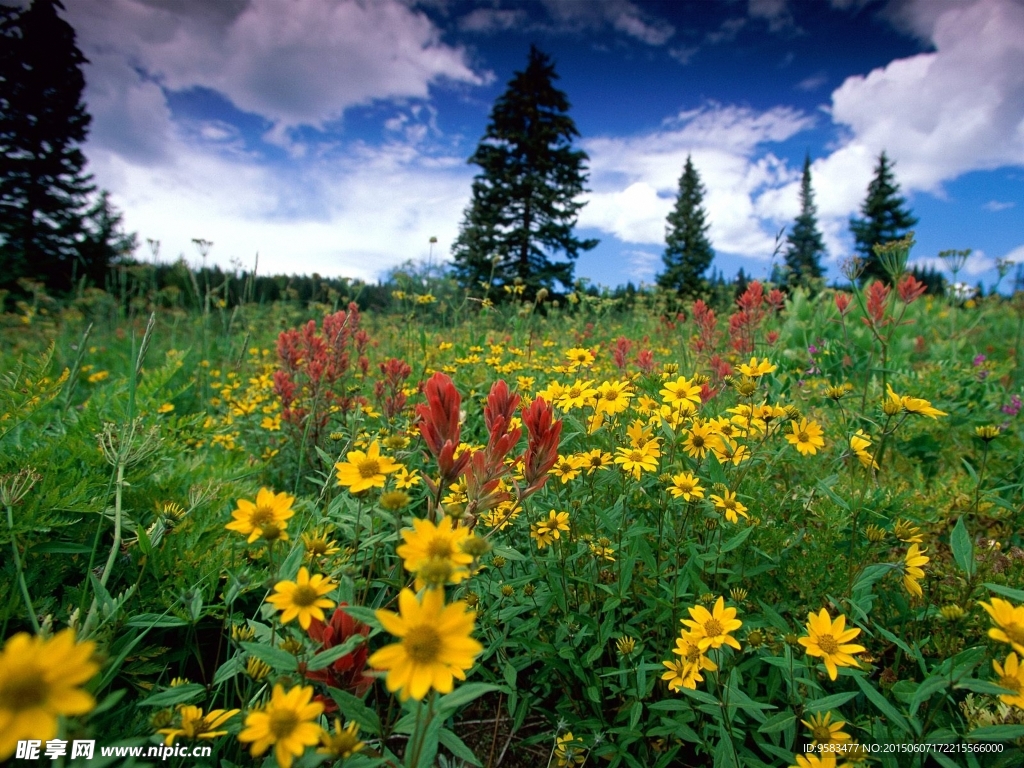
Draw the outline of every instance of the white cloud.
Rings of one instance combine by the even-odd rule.
[[[1009,209],[1015,207],[1015,202],[1011,201],[1004,201],[992,200],[985,203],[983,207],[988,211],[997,212]]]
[[[458,27],[464,31],[488,34],[505,31],[523,25],[528,17],[525,11],[501,9],[476,8],[458,21]]]
[[[643,284],[653,283],[656,273],[661,267],[661,254],[640,250],[628,250],[623,253],[627,257],[629,278],[633,281]]]
[[[602,0],[598,3],[591,0],[542,0],[543,4],[559,31],[583,32],[596,30],[608,26],[653,47],[664,45],[675,33],[675,28],[669,22],[644,11],[629,0]]]

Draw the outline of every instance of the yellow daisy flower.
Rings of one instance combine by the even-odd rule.
[[[597,393],[597,389],[594,388],[593,381],[576,380],[573,384],[565,388],[558,399],[554,403],[557,407],[566,412],[575,408],[581,408],[593,398]]]
[[[338,485],[348,487],[351,493],[357,493],[376,487],[384,487],[386,475],[399,471],[403,467],[390,458],[380,455],[380,449],[377,441],[373,441],[365,452],[358,450],[347,452],[347,461],[334,465],[337,471]]]
[[[581,455],[582,465],[586,470],[589,476],[598,470],[607,470],[613,465],[613,458],[611,454],[602,450],[597,447]]]
[[[682,623],[690,628],[691,639],[696,642],[700,650],[704,652],[711,648],[717,649],[724,645],[728,645],[738,650],[741,648],[739,642],[730,634],[742,626],[742,621],[736,619],[737,609],[733,607],[725,608],[723,597],[719,597],[711,613],[701,604],[687,609],[692,619],[680,619]]]
[[[267,598],[267,602],[283,613],[280,618],[282,623],[288,623],[297,617],[303,630],[308,629],[313,618],[325,621],[324,609],[332,608],[336,603],[324,596],[339,586],[329,578],[322,575],[310,576],[306,567],[301,566],[296,581],[281,580],[274,587],[275,593]]]
[[[988,633],[989,637],[998,641],[1011,644],[1015,651],[1024,655],[1024,606],[1015,606],[1011,603],[1000,598],[992,598],[990,603],[981,602],[980,604],[990,616],[993,622],[998,626],[990,628]]]
[[[316,752],[331,755],[336,759],[343,759],[351,756],[362,749],[365,745],[358,737],[359,725],[354,721],[350,721],[346,728],[342,729],[341,720],[334,718],[334,732],[322,731],[320,740],[322,745]]]
[[[420,571],[429,564],[441,560],[448,564],[447,577],[444,581],[450,583],[458,583],[470,575],[467,566],[472,563],[473,557],[462,550],[462,546],[472,535],[469,529],[459,525],[457,521],[447,516],[437,525],[426,519],[412,519],[413,529],[405,529],[400,532],[405,543],[396,548],[397,555],[403,558],[405,569],[419,576]],[[422,588],[426,582],[417,584],[418,588]]]
[[[220,726],[239,713],[240,709],[222,710],[224,709],[213,710],[204,716],[202,708],[191,705],[180,705],[178,709],[180,714],[180,726],[176,728],[166,728],[158,730],[158,734],[166,734],[165,745],[170,746],[180,738],[191,740],[204,739],[212,739],[227,734],[228,730],[215,730]]]
[[[803,755],[795,755],[796,764],[789,768],[837,768],[837,757],[835,752],[811,752]]]
[[[684,377],[680,377],[673,381],[665,382],[664,387],[659,391],[665,403],[671,405],[681,402],[688,402],[696,406],[700,405],[701,399],[700,397],[701,387],[693,383],[693,381]]]
[[[573,369],[581,367],[589,367],[595,362],[595,355],[591,350],[584,348],[572,348],[566,351],[565,356],[569,363],[569,367]]]
[[[802,419],[799,424],[795,421],[791,423],[792,432],[785,435],[786,441],[795,446],[801,455],[815,455],[819,447],[823,448],[825,443],[822,437],[823,429],[815,422]]]
[[[910,546],[905,556],[903,567],[903,584],[908,593],[917,597],[923,597],[923,591],[918,581],[924,577],[924,571],[921,567],[931,559],[923,555],[924,550],[920,550],[919,545],[915,543]]]
[[[860,665],[852,655],[866,650],[863,646],[848,643],[862,631],[858,628],[845,629],[846,617],[841,613],[833,623],[827,609],[822,608],[818,614],[809,613],[807,626],[808,636],[798,638],[798,642],[805,647],[805,653],[813,657],[822,657],[831,680],[836,680],[839,667],[856,667]]]
[[[574,479],[582,473],[582,463],[578,457],[574,455],[567,456],[559,455],[555,464],[549,472],[560,479],[563,485]]]
[[[718,441],[713,425],[707,422],[699,422],[695,421],[691,427],[685,434],[683,448],[689,457],[699,460],[703,459],[706,454]]]
[[[763,375],[774,372],[778,366],[771,363],[766,357],[759,361],[756,357],[751,357],[749,364],[739,364],[738,369],[741,373],[752,378],[757,378]]]
[[[672,476],[672,485],[668,487],[669,493],[675,498],[682,498],[688,502],[692,500],[704,498],[704,489],[700,484],[700,480],[691,473],[686,472]]]
[[[547,519],[532,524],[530,536],[537,540],[538,549],[543,549],[554,541],[560,539],[560,532],[569,533],[569,512],[558,512],[551,510]]]
[[[736,494],[726,489],[721,497],[715,494],[710,495],[710,499],[714,504],[715,508],[723,512],[728,521],[734,523],[738,523],[738,515],[742,515],[744,518],[749,519],[746,507],[736,499]]]
[[[996,682],[999,686],[1014,691],[1014,694],[1001,694],[999,697],[1002,702],[1008,705],[1024,709],[1024,666],[1020,665],[1016,653],[1011,652],[1005,661],[1005,665],[1000,665],[998,661],[993,660],[993,667],[999,678]]]
[[[403,589],[399,596],[399,613],[378,609],[376,616],[385,629],[400,640],[377,651],[367,661],[373,668],[387,670],[386,686],[389,691],[396,692],[403,701],[412,698],[420,701],[432,688],[443,694],[453,691],[454,679],[464,680],[476,657],[484,647],[471,636],[476,616],[462,601],[444,606],[444,590],[427,590],[420,601],[410,589]]]
[[[623,470],[632,474],[636,480],[639,480],[643,471],[653,472],[657,470],[658,464],[657,458],[660,457],[660,450],[655,442],[649,442],[642,448],[631,447],[618,449],[614,462],[622,466]]]
[[[824,715],[817,713],[811,715],[810,720],[800,720],[809,729],[812,739],[812,744],[826,744],[846,742],[852,737],[842,729],[846,722],[839,720],[831,722],[832,713],[827,711]]]
[[[278,683],[273,689],[271,700],[262,709],[252,712],[246,717],[244,730],[239,733],[238,738],[241,742],[252,742],[251,753],[255,758],[261,755],[274,745],[274,756],[280,768],[290,768],[295,758],[301,756],[307,747],[319,744],[321,729],[317,721],[324,708],[323,703],[311,701],[314,691],[313,686],[296,686],[286,692]]]
[[[855,434],[850,437],[850,448],[863,466],[877,469],[878,465],[871,454],[867,450],[872,444],[863,430],[858,430]]]
[[[596,412],[612,416],[626,410],[632,397],[632,389],[628,383],[616,381],[612,382],[606,381],[599,385],[596,403]]]
[[[554,752],[554,756],[556,759],[556,764],[558,768],[570,768],[573,766],[582,765],[586,759],[586,750],[583,745],[582,741],[578,739],[570,731],[556,738],[556,746]]]
[[[244,499],[237,500],[237,508],[232,513],[234,520],[226,525],[225,528],[248,536],[248,543],[252,543],[261,538],[288,540],[288,536],[285,530],[288,520],[296,514],[291,508],[295,498],[285,493],[276,493],[266,488],[261,488],[254,502]],[[265,536],[266,532],[273,535]]]
[[[46,741],[55,737],[58,731],[58,716],[80,715],[91,711],[95,705],[94,697],[81,688],[100,668],[92,659],[96,644],[90,641],[77,643],[74,629],[67,628],[48,639],[19,632],[8,639],[0,652],[0,762],[14,755],[18,740],[35,739]]]

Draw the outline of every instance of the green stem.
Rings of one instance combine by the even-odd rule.
[[[17,542],[14,532],[12,505],[6,505],[7,520],[11,536],[11,542],[14,561],[18,576],[19,587],[28,612],[29,619],[35,634],[38,635],[40,631],[38,620],[27,586],[24,573]]]

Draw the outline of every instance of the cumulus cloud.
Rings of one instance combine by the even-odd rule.
[[[590,0],[541,0],[549,15],[561,31],[590,31],[609,26],[618,31],[651,46],[663,46],[675,33],[675,27],[667,21],[645,11],[629,0],[604,0],[597,2]]]
[[[765,223],[758,198],[798,177],[797,173],[770,153],[758,154],[764,145],[785,140],[814,124],[813,118],[791,109],[780,107],[762,113],[744,108],[713,105],[674,116],[658,131],[628,138],[604,137],[583,142],[590,158],[591,188],[588,205],[581,211],[580,225],[598,228],[628,243],[660,245],[664,242],[665,219],[675,202],[679,177],[689,154],[707,191],[704,204],[711,225],[710,236],[717,250],[759,258],[770,256],[775,234]]]
[[[1011,201],[1004,201],[992,200],[985,203],[983,207],[988,211],[997,212],[1009,209],[1015,207],[1015,202]]]

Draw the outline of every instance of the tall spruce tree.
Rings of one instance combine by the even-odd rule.
[[[665,268],[656,278],[657,284],[663,288],[675,291],[682,295],[696,295],[702,287],[702,277],[713,260],[714,252],[707,234],[711,225],[706,222],[706,213],[702,206],[705,190],[689,155],[679,182],[679,191],[674,209],[668,214],[666,230],[666,248],[662,257]]]
[[[851,218],[850,227],[855,239],[855,249],[863,260],[863,268],[860,279],[864,281],[871,279],[890,279],[874,251],[874,245],[880,245],[903,238],[918,221],[906,206],[906,200],[899,194],[900,188],[895,179],[892,162],[883,151],[880,155],[875,170],[875,176],[869,184],[865,201],[861,207],[862,219]]]
[[[554,289],[556,282],[568,287],[573,282],[574,262],[580,252],[596,247],[598,240],[578,240],[572,232],[583,204],[575,199],[585,191],[587,154],[572,148],[572,140],[580,135],[568,113],[570,106],[565,94],[552,85],[558,77],[550,58],[532,45],[526,69],[515,74],[504,94],[496,101],[483,139],[468,162],[483,169],[473,180],[472,198],[452,250],[455,275],[463,286],[479,289],[483,285],[491,285],[490,298],[502,297],[502,287],[518,280],[525,286],[526,296],[533,297],[540,288]],[[551,255],[563,251],[568,261],[551,261]]]
[[[785,262],[790,271],[788,276],[790,284],[800,284],[822,277],[821,257],[826,253],[822,234],[818,228],[811,177],[811,162],[808,154],[805,159],[800,191],[800,214],[796,217],[793,228],[787,237],[787,248],[785,254]]]
[[[37,278],[58,289],[68,289],[81,263],[79,247],[83,237],[83,218],[93,188],[84,168],[86,162],[80,146],[86,137],[90,119],[81,99],[85,83],[82,68],[87,61],[75,43],[75,30],[57,14],[65,8],[59,0],[35,0],[25,11],[4,7],[0,11],[0,285],[10,288],[22,277]]]

